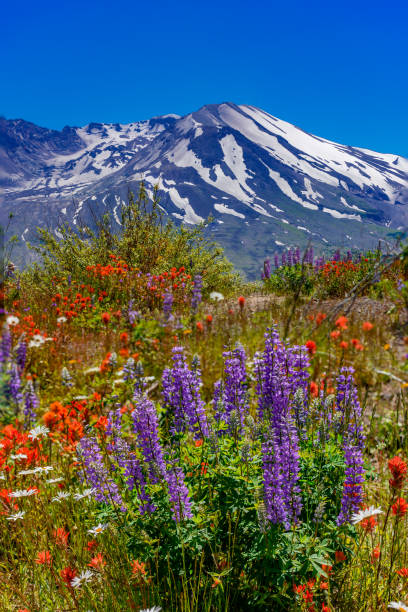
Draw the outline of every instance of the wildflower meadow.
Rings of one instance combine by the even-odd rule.
[[[138,197],[122,208],[122,234],[113,233],[106,216],[93,228],[63,229],[59,240],[42,229],[37,262],[22,271],[8,264],[2,290],[3,307],[0,352],[0,610],[21,612],[158,610],[194,612],[265,610],[310,612],[408,610],[408,399],[407,262],[405,249],[388,252],[314,254],[310,246],[304,254],[295,248],[265,260],[261,280],[247,284],[218,249],[205,238],[205,227],[181,228],[163,222],[157,200],[149,208],[143,184]]]

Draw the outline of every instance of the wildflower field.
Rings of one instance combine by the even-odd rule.
[[[147,208],[142,185],[140,196],[122,211],[123,235],[113,235],[105,217],[93,232],[87,227],[80,236],[65,228],[60,241],[43,231],[40,262],[20,272],[9,265],[4,283],[0,359],[0,610],[25,612],[70,611],[237,611],[256,610],[347,611],[408,610],[408,435],[408,343],[405,251],[392,255],[381,252],[319,256],[292,250],[264,264],[263,279],[247,285],[215,246],[206,242],[199,230],[185,230],[163,224],[157,207]]]

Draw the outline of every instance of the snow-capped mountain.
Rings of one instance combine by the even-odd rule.
[[[255,274],[265,255],[288,246],[311,242],[318,247],[338,246],[361,248],[372,246],[381,238],[387,239],[408,226],[408,160],[397,155],[377,153],[364,149],[337,144],[310,134],[255,107],[224,103],[206,106],[184,117],[169,115],[127,125],[113,124],[90,124],[82,128],[65,127],[61,132],[41,128],[21,120],[0,120],[0,219],[4,221],[9,212],[15,213],[9,230],[20,234],[22,243],[33,237],[35,225],[48,225],[58,234],[58,224],[65,220],[75,225],[89,222],[93,214],[111,211],[114,222],[120,226],[119,208],[130,190],[136,191],[142,177],[150,190],[158,183],[162,207],[170,217],[186,223],[196,223],[212,215],[214,220],[210,230],[236,264],[249,273]]]

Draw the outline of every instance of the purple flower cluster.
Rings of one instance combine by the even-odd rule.
[[[77,449],[78,454],[83,464],[83,476],[95,490],[94,496],[97,501],[115,505],[119,507],[122,511],[127,511],[120,493],[118,486],[111,477],[105,464],[103,454],[95,437],[89,437],[84,436],[79,442]]]
[[[279,254],[275,252],[274,259],[275,270],[281,267],[290,267],[298,265],[303,261],[303,263],[314,267],[315,271],[317,271],[325,265],[326,259],[324,256],[314,257],[313,247],[307,248],[302,257],[298,246],[296,249],[290,249]],[[347,251],[346,255],[342,258],[340,250],[338,248],[330,259],[336,261],[342,260],[345,261],[353,261],[353,256],[351,252]],[[270,270],[269,258],[264,263],[264,269],[262,275],[263,280],[270,278],[271,273]],[[361,261],[361,252],[356,260],[356,262]]]
[[[153,513],[156,508],[152,503],[150,497],[147,492],[147,485],[140,461],[136,458],[129,444],[123,438],[119,436],[117,430],[113,435],[112,440],[108,445],[108,449],[111,453],[111,459],[116,461],[119,468],[121,468],[127,487],[130,491],[136,490],[138,497],[140,501],[139,510],[142,515],[146,513]]]
[[[26,361],[27,349],[27,344],[25,340],[21,339],[17,346],[16,351],[16,361],[21,373],[24,369]]]
[[[231,432],[231,413],[236,412],[238,418],[241,434],[244,425],[244,421],[248,410],[248,381],[246,367],[246,354],[243,346],[239,346],[232,351],[227,351],[223,353],[225,362],[224,367],[224,380],[218,381],[215,385],[213,404],[215,413],[215,417],[217,421],[223,421],[229,425],[227,432]]]
[[[23,396],[21,388],[21,375],[18,367],[16,363],[11,364],[9,383],[9,389],[11,397],[14,401],[18,408],[23,400]]]
[[[165,320],[165,322],[169,322],[171,316],[173,304],[173,296],[171,292],[170,291],[166,291],[164,295],[163,302],[163,312]]]
[[[25,423],[28,428],[31,423],[35,422],[36,418],[36,412],[39,406],[39,400],[35,392],[33,384],[31,380],[29,380],[26,387],[24,395],[24,411]]]
[[[193,313],[197,312],[198,307],[201,302],[202,298],[202,276],[197,274],[194,278],[194,282],[192,291],[191,308],[193,312]]]
[[[133,380],[136,376],[135,366],[135,362],[134,358],[131,357],[130,356],[123,367],[123,378],[125,381],[129,380]]]
[[[180,433],[185,431],[186,427],[193,433],[196,439],[203,438],[208,436],[208,425],[204,407],[204,403],[200,396],[201,378],[201,374],[199,369],[189,370],[185,359],[183,347],[173,347],[172,352],[173,367],[164,369],[162,378],[164,407],[173,418],[173,422],[171,428],[172,433]]]
[[[168,486],[169,495],[173,512],[173,519],[178,523],[193,516],[191,509],[192,504],[189,495],[189,493],[184,481],[185,475],[180,467],[170,466],[166,473],[166,479]]]
[[[304,370],[308,362],[302,358],[303,352],[296,348],[288,349],[280,339],[276,328],[271,328],[265,335],[265,349],[262,356],[258,358],[255,368],[258,379],[257,391],[258,399],[258,412],[260,419],[265,421],[267,429],[266,440],[263,446],[264,456],[264,498],[267,518],[273,523],[283,523],[286,528],[299,516],[301,509],[300,491],[298,486],[299,472],[299,461],[298,434],[293,420],[292,409],[292,400],[298,389],[304,391],[307,378]]]
[[[348,521],[353,513],[359,510],[363,497],[364,468],[363,456],[364,438],[361,420],[361,408],[353,378],[353,368],[343,368],[337,380],[336,411],[335,429],[342,431],[345,465],[345,478],[340,513],[337,519],[337,524],[340,525]]]
[[[12,344],[12,339],[11,334],[8,328],[8,326],[4,326],[2,335],[0,343],[0,365],[6,363],[10,357]]]
[[[166,467],[164,462],[163,453],[159,438],[159,427],[156,409],[153,403],[146,396],[140,395],[135,398],[135,407],[132,413],[133,424],[133,428],[138,440],[144,460],[147,463],[150,481],[155,484],[165,475]]]

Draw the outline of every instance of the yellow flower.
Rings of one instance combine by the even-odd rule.
[[[388,344],[385,344],[383,348],[385,349],[383,350],[387,350],[386,351],[390,349],[390,344],[386,343]]]
[[[187,335],[191,333],[191,329],[187,329],[182,332],[186,335]]]

